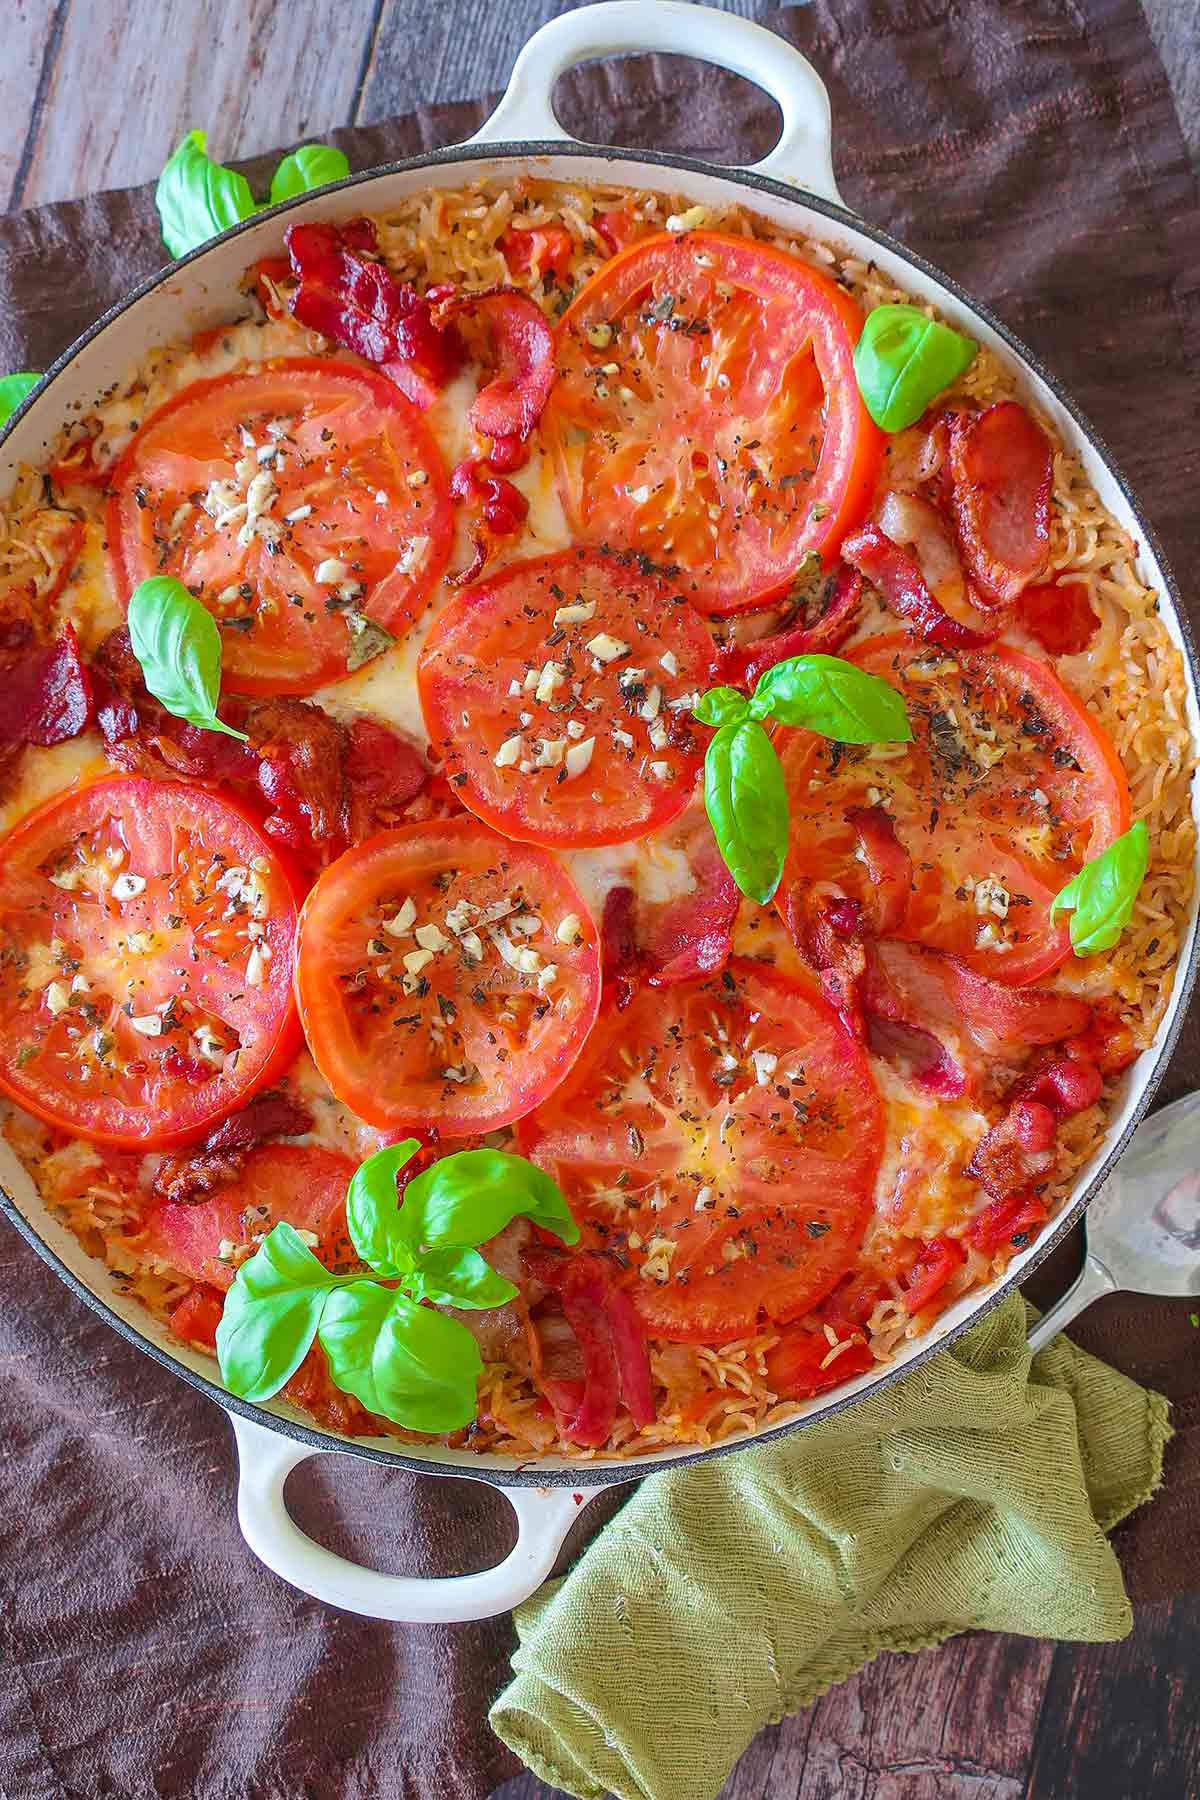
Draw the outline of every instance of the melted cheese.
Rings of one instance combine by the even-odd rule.
[[[917,1089],[886,1063],[871,1059],[888,1115],[887,1143],[877,1189],[879,1220],[906,1235],[928,1235],[961,1213],[973,1186],[958,1172],[988,1122],[968,1105],[943,1103]],[[158,349],[124,391],[108,396],[96,409],[107,451],[119,454],[144,418],[193,381],[258,366],[272,357],[313,354],[320,345],[289,323],[244,321],[232,325],[205,348]],[[387,722],[427,749],[428,740],[414,677],[420,651],[435,617],[460,591],[444,576],[434,590],[426,612],[407,638],[344,680],[322,689],[312,697],[345,723],[363,713]],[[588,907],[599,920],[609,891],[629,885],[646,904],[658,904],[688,895],[696,882],[682,851],[636,842],[561,854]],[[123,619],[108,568],[103,495],[98,490],[74,489],[70,503],[87,514],[85,541],[60,604],[60,616],[71,618],[89,652]],[[9,829],[33,807],[75,783],[109,772],[98,735],[92,734],[24,758],[17,787],[0,809],[0,831]],[[360,1159],[381,1147],[385,1137],[336,1100],[305,1051],[288,1077],[313,1114],[314,1127],[302,1140]],[[510,476],[530,503],[526,530],[495,565],[564,549],[571,542],[551,465],[535,445],[527,465]],[[448,468],[479,450],[465,415],[478,386],[478,370],[466,368],[424,416]],[[798,960],[772,911],[744,905],[736,927],[735,948],[740,955],[771,955],[790,977],[811,984],[812,974]],[[459,508],[449,570],[452,575],[472,558],[467,510]],[[159,1158],[146,1158],[145,1179],[150,1179]]]

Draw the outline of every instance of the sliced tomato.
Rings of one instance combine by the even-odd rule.
[[[196,1280],[225,1291],[232,1284],[239,1264],[281,1219],[315,1238],[313,1253],[327,1265],[357,1262],[346,1231],[345,1200],[348,1185],[357,1165],[351,1158],[317,1146],[274,1143],[252,1149],[234,1183],[204,1200],[182,1203],[164,1202],[148,1217],[143,1249]]]
[[[180,1337],[214,1354],[216,1347],[216,1331],[222,1315],[223,1303],[221,1294],[206,1284],[200,1283],[193,1287],[173,1309],[169,1319],[172,1330]]]
[[[806,895],[846,894],[867,905],[871,895],[870,866],[861,862],[853,809],[878,805],[891,820],[899,844],[912,861],[912,884],[903,918],[890,924],[896,935],[951,952],[980,972],[1012,984],[1030,983],[1056,966],[1070,951],[1066,925],[1050,925],[1050,902],[1080,866],[1124,832],[1130,822],[1128,785],[1116,751],[1103,730],[1045,662],[1004,645],[971,652],[916,646],[907,636],[889,634],[856,646],[850,658],[903,693],[915,734],[911,746],[848,747],[801,732],[782,732],[777,741],[787,778],[791,812],[790,846],[778,903],[786,918],[802,915]]]
[[[606,1008],[574,1072],[519,1130],[523,1151],[556,1176],[583,1228],[584,1243],[627,1272],[634,1305],[653,1336],[718,1344],[747,1334],[763,1316],[782,1322],[803,1316],[821,1301],[853,1265],[870,1214],[883,1139],[883,1111],[866,1058],[823,1001],[762,963],[737,959],[721,973],[659,990],[642,989],[625,1009]]]
[[[692,794],[708,734],[695,728],[690,701],[708,684],[715,654],[706,627],[690,606],[661,579],[641,573],[635,556],[576,549],[515,564],[467,590],[440,614],[422,652],[417,675],[429,735],[467,807],[511,838],[548,845],[595,846],[637,839],[680,814]]]
[[[503,840],[472,819],[459,818],[400,828],[351,849],[323,873],[307,899],[300,922],[297,990],[303,1024],[314,1060],[336,1096],[368,1123],[384,1128],[460,1137],[509,1124],[534,1107],[562,1080],[584,1044],[599,1007],[600,969],[596,929],[581,897],[561,865],[543,851]]]
[[[500,238],[500,247],[510,271],[515,275],[529,271],[544,281],[548,275],[553,281],[561,281],[568,275],[575,250],[574,240],[566,227],[559,225],[524,227],[515,225]]]
[[[854,375],[853,352],[864,322],[858,305],[831,278],[787,253],[741,237],[700,231],[644,239],[610,261],[585,285],[558,325],[558,379],[543,416],[543,432],[555,460],[564,506],[576,534],[592,541],[614,539],[678,570],[688,597],[711,614],[726,614],[765,604],[783,593],[809,551],[831,564],[844,534],[864,516],[879,471],[883,439],[865,410]]]
[[[777,1344],[765,1354],[767,1382],[781,1399],[807,1398],[828,1390],[874,1367],[875,1360],[864,1338],[857,1336],[839,1339],[832,1345],[824,1332],[805,1325],[794,1325],[784,1329]]]
[[[941,1291],[952,1275],[965,1263],[966,1256],[960,1242],[942,1234],[923,1246],[909,1274],[902,1301],[910,1316],[922,1311]]]
[[[1092,606],[1088,582],[1080,580],[1026,587],[1019,600],[1019,619],[1021,624],[1052,656],[1077,655],[1086,650],[1100,623]]]
[[[224,686],[249,694],[306,693],[346,675],[371,643],[370,626],[399,637],[415,622],[448,558],[453,533],[446,472],[439,450],[417,412],[386,376],[333,360],[299,359],[194,383],[165,404],[137,432],[114,470],[107,526],[114,576],[123,603],[143,577],[175,575],[206,604],[222,628]]]
[[[28,817],[0,843],[0,1088],[33,1114],[94,1142],[165,1149],[193,1141],[283,1072],[299,1043],[291,990],[299,892],[290,865],[236,802],[198,786],[117,776],[58,796]]]

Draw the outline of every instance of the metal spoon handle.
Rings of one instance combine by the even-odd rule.
[[[1103,1263],[1089,1253],[1075,1283],[1041,1318],[1030,1332],[1028,1340],[1031,1351],[1036,1354],[1094,1301],[1106,1294],[1118,1291],[1118,1284]]]

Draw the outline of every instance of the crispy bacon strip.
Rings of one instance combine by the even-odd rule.
[[[872,886],[874,905],[873,929],[877,935],[886,936],[898,931],[906,913],[912,888],[912,863],[910,855],[897,836],[894,820],[881,805],[850,808],[845,815],[858,836],[864,862]]]
[[[1102,1076],[1096,1066],[1083,1058],[1063,1057],[1052,1059],[1016,1083],[1007,1113],[982,1137],[965,1171],[999,1201],[1006,1201],[1046,1179],[1054,1168],[1058,1121],[1096,1104],[1103,1087]]]
[[[618,885],[607,892],[602,918],[601,935],[605,979],[631,983],[640,978],[657,988],[722,969],[730,954],[740,897],[701,808],[695,807],[682,830],[678,824],[671,830],[676,845],[686,855],[695,885],[685,893],[658,903],[638,897],[630,886]]]
[[[526,446],[539,421],[555,377],[553,334],[544,313],[529,296],[506,286],[486,290],[456,293],[435,303],[432,317],[440,328],[462,323],[471,335],[480,335],[480,360],[496,372],[480,391],[467,412],[471,424],[480,435],[495,440],[489,460],[494,468],[512,470],[527,458]]]
[[[558,1295],[563,1316],[573,1338],[579,1374],[552,1372],[535,1324],[531,1337],[535,1381],[553,1407],[560,1436],[567,1441],[593,1447],[604,1444],[611,1434],[619,1401],[623,1399],[636,1426],[646,1426],[656,1417],[645,1335],[629,1297],[614,1285],[604,1260],[590,1253],[570,1254],[540,1246],[526,1253],[526,1267],[546,1288]],[[570,1366],[571,1345],[559,1341],[560,1361]]]
[[[1034,987],[1012,988],[977,973],[952,955],[914,943],[887,938],[868,942],[858,995],[872,1039],[881,1054],[917,1055],[916,1078],[933,1091],[948,1097],[977,1091],[1036,1046],[1058,1043],[1087,1029],[1092,1010],[1082,999]]]
[[[285,234],[285,244],[298,285],[289,302],[295,319],[381,368],[415,406],[426,409],[462,364],[463,352],[456,334],[433,320],[433,307],[454,290],[437,286],[422,296],[412,284],[399,280],[377,257],[376,230],[369,220],[358,219],[337,227],[324,224],[292,225]]]
[[[493,473],[484,459],[467,459],[456,466],[450,480],[450,497],[473,507],[476,513],[470,533],[473,550],[472,560],[462,570],[446,578],[455,585],[467,585],[480,576],[500,543],[518,533],[528,513],[528,502],[516,487],[503,476]]]
[[[804,654],[836,652],[854,628],[861,603],[862,579],[858,571],[841,563],[825,585],[825,603],[820,616],[811,622],[797,622],[752,643],[730,646],[720,653],[714,681],[749,691],[767,670],[785,659]]]
[[[980,604],[999,608],[1012,605],[1028,585],[1044,574],[1049,554],[1050,505],[1053,477],[1053,454],[1049,439],[1021,404],[1010,400],[996,403],[977,414],[954,413],[950,418],[948,466],[951,484],[950,500],[964,563],[976,583]]]
[[[932,592],[915,558],[891,539],[873,522],[850,534],[842,543],[842,557],[879,591],[892,611],[909,622],[917,634],[929,642],[965,649],[981,647],[995,635],[973,630],[945,610]]]
[[[0,680],[0,744],[51,746],[76,737],[91,721],[94,709],[93,687],[72,626],[67,623],[59,640],[48,647],[28,651],[12,661]]]
[[[388,727],[363,718],[348,729],[313,703],[286,697],[251,702],[233,698],[222,706],[227,720],[250,734],[250,744],[189,725],[173,716],[147,693],[125,629],[110,634],[97,651],[95,673],[97,722],[110,759],[128,771],[225,783],[269,806],[265,827],[274,838],[300,853],[332,855],[384,825],[392,824],[429,782],[429,772],[416,747]]]
[[[298,1136],[312,1129],[313,1120],[309,1111],[280,1089],[257,1095],[248,1105],[230,1116],[210,1133],[199,1150],[184,1156],[165,1156],[154,1178],[154,1192],[168,1202],[193,1204],[237,1179],[250,1151],[267,1140]],[[213,1075],[212,1067],[206,1067],[206,1077]]]

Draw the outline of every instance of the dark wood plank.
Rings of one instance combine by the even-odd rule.
[[[1129,1800],[1133,1796],[1170,1800],[1194,1800],[1200,1792],[1200,1708],[1196,1699],[1196,1647],[1200,1632],[1200,1594],[1137,1608],[1133,1632],[1122,1643],[1105,1645],[1063,1644],[1055,1650],[1026,1792],[1031,1800],[1078,1794],[1097,1800]]]
[[[233,11],[220,0],[146,0],[126,6],[87,0],[63,0],[64,10],[42,109],[17,201],[30,204],[153,179],[185,131],[195,125],[208,130],[210,151],[220,159],[250,155],[352,119],[377,21],[377,0],[339,0],[336,9],[288,0],[247,0]],[[35,10],[47,0],[29,0]]]

